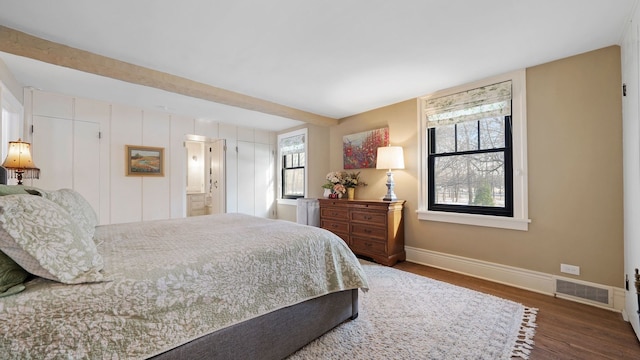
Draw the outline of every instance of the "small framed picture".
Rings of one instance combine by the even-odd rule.
[[[126,176],[164,176],[164,148],[160,147],[149,147],[143,146],[125,145],[125,152]]]

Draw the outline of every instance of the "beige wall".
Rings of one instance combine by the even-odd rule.
[[[281,132],[283,133],[303,128],[307,128],[307,140],[308,146],[307,153],[309,166],[307,167],[308,187],[308,193],[306,197],[311,198],[317,198],[322,196],[323,191],[322,186],[326,175],[329,171],[329,128],[324,126],[318,126],[309,124],[294,128]],[[295,222],[297,215],[296,206],[281,204],[277,204],[277,218]]]
[[[418,122],[417,99],[410,100],[343,119],[339,125],[330,129],[330,165],[332,170],[340,170],[342,166],[341,142],[344,135],[389,125],[391,144],[404,147],[406,169],[394,171],[397,196],[406,200],[405,221],[406,244],[409,246],[558,275],[561,262],[580,266],[581,274],[577,279],[623,288],[622,125],[620,51],[618,45],[607,48],[533,67],[527,69],[527,96],[529,199],[529,217],[532,221],[527,232],[417,220],[416,212],[418,204]],[[373,199],[384,197],[386,176],[383,170],[367,169],[362,171],[362,177],[371,185],[357,190],[356,198]]]

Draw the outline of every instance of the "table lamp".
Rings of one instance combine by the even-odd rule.
[[[392,169],[404,169],[404,164],[403,151],[402,147],[396,146],[389,146],[385,147],[379,147],[377,150],[377,158],[376,169],[388,169],[386,187],[387,185],[387,192],[383,200],[386,201],[391,201],[398,200],[394,192],[394,185],[395,187],[393,176]]]
[[[19,139],[16,141],[9,141],[8,153],[2,165],[7,171],[11,178],[17,178],[18,182],[18,185],[22,185],[22,177],[31,179],[34,178],[39,178],[40,169],[36,167],[32,160],[30,148],[30,143],[24,142]]]

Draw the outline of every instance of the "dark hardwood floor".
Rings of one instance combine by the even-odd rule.
[[[529,307],[538,308],[537,325],[534,348],[530,356],[530,360],[551,359],[640,359],[640,344],[630,324],[624,321],[620,313],[581,304],[500,284],[409,262],[400,262],[394,268],[410,272],[514,301]]]

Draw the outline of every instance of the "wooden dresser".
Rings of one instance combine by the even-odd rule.
[[[320,211],[320,226],[340,236],[348,245],[355,254],[368,257],[379,263],[392,267],[396,262],[405,260],[406,256],[404,248],[403,200],[390,201],[374,200],[319,199]]]

